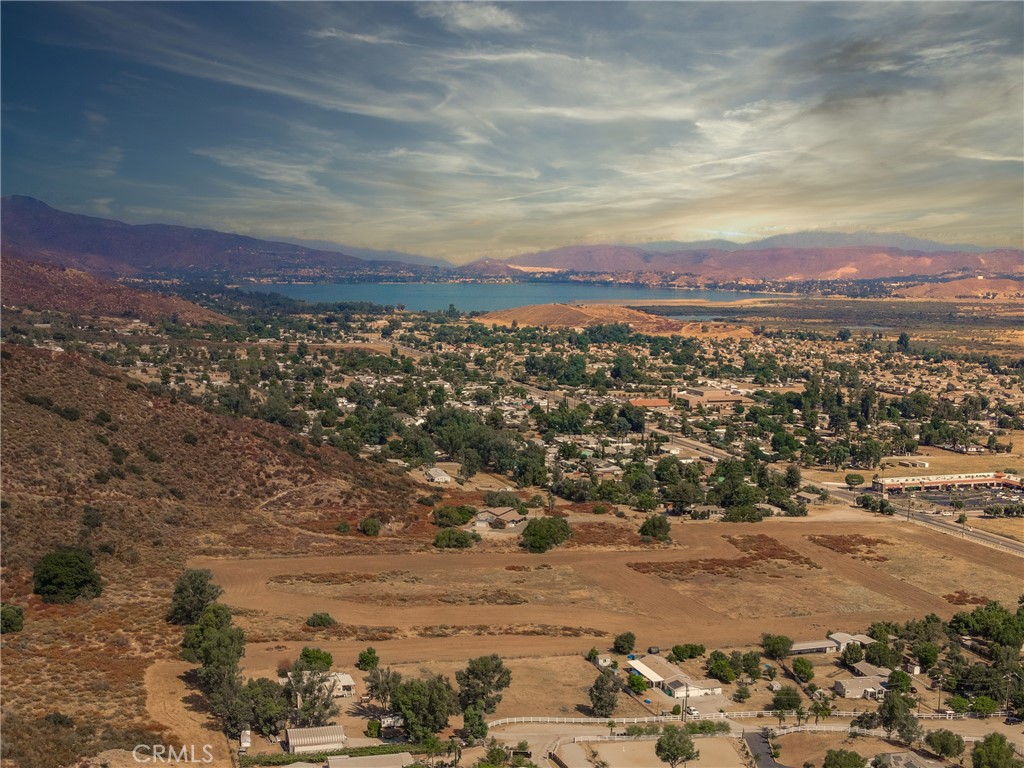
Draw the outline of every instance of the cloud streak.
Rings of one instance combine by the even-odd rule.
[[[1008,3],[860,3],[747,4],[697,3],[433,3],[244,5],[69,4],[42,15],[37,8],[15,6],[5,15],[4,38],[37,40],[37,49],[5,45],[4,64],[9,74],[35,53],[55,57],[52,73],[41,67],[4,97],[24,110],[4,110],[4,188],[38,190],[40,177],[55,189],[49,203],[74,193],[130,217],[140,211],[168,211],[176,221],[232,228],[260,235],[300,237],[438,255],[459,261],[581,242],[700,238],[706,230],[769,234],[803,228],[901,229],[951,242],[971,234],[981,244],[1020,246],[1024,203],[1021,5]],[[79,98],[65,92],[59,104],[38,96],[58,85],[61,71],[82,72]],[[59,129],[61,114],[81,114],[78,137]],[[65,188],[56,184],[64,169],[81,169]]]

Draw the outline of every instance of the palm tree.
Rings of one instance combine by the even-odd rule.
[[[819,723],[819,718],[829,718],[832,714],[832,706],[830,701],[819,699],[812,703],[811,712],[815,718],[815,724]]]
[[[809,715],[802,705],[799,705],[794,712],[797,721],[797,725],[800,726],[802,721],[806,721],[809,717]]]
[[[774,717],[778,717],[780,728],[784,722],[786,718],[786,711],[782,709],[778,709],[773,712]]]

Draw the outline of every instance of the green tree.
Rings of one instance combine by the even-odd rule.
[[[567,540],[571,535],[571,528],[565,519],[553,517],[532,518],[527,524],[521,536],[522,546],[529,551],[535,553],[543,553]]]
[[[394,694],[402,680],[401,674],[389,668],[383,669],[378,667],[373,669],[365,679],[367,694],[373,699],[381,703],[384,710],[391,711]]]
[[[327,724],[341,712],[334,700],[335,683],[329,678],[328,671],[319,667],[312,668],[300,658],[293,665],[288,677],[286,692],[292,704],[290,715],[291,722],[299,727],[319,727]]]
[[[648,536],[663,541],[669,541],[670,521],[663,515],[654,515],[647,518],[641,526],[639,532],[641,536]]]
[[[274,736],[278,734],[286,721],[289,711],[289,704],[284,687],[275,681],[265,678],[249,679],[242,690],[242,697],[249,716],[247,720],[258,733],[267,736]]]
[[[633,693],[638,694],[638,695],[643,693],[649,688],[648,681],[641,675],[633,673],[629,675],[627,679],[627,685]]]
[[[819,721],[819,719],[826,719],[832,716],[833,712],[832,705],[830,701],[819,699],[815,699],[811,705],[810,714],[814,716],[816,725]]]
[[[80,597],[91,599],[99,596],[103,589],[100,577],[95,568],[92,556],[84,550],[72,547],[59,547],[39,560],[34,569],[33,578],[34,592],[42,597],[43,601],[49,603],[69,603]]]
[[[783,710],[785,711],[794,710],[801,705],[801,700],[798,690],[792,686],[783,686],[780,690],[775,693],[770,706],[774,710]]]
[[[458,698],[448,679],[438,674],[425,680],[419,679],[408,679],[400,682],[393,694],[393,705],[402,715],[405,721],[405,731],[409,738],[415,741],[420,741],[447,727],[450,717],[458,712]]]
[[[177,579],[172,597],[171,607],[166,620],[172,623],[185,625],[196,623],[206,607],[217,600],[224,590],[212,583],[212,571],[205,569],[185,569]]]
[[[228,670],[235,668],[244,653],[244,635],[241,629],[233,626],[230,611],[225,605],[214,603],[205,608],[196,623],[185,627],[182,656],[187,660],[201,664],[205,668]]]
[[[369,671],[377,668],[379,664],[379,657],[373,647],[368,647],[359,653],[356,665],[357,668],[364,671]]]
[[[633,652],[635,646],[636,640],[635,634],[627,631],[616,636],[613,642],[613,649],[616,653],[623,654],[628,654]]]
[[[317,671],[329,671],[333,665],[333,657],[330,653],[314,647],[304,647],[300,654],[299,661],[303,664],[306,669]]]
[[[965,751],[965,741],[961,736],[947,729],[940,729],[927,734],[924,741],[931,751],[941,758],[948,759],[959,757]]]
[[[857,487],[863,485],[865,481],[863,475],[853,473],[845,475],[844,481],[851,492]]]
[[[823,768],[864,768],[867,759],[853,751],[840,749],[838,750],[827,750],[822,767]]]
[[[972,751],[972,768],[1024,768],[1024,762],[1016,758],[1012,747],[1005,736],[999,733],[991,733],[981,741],[976,743]]]
[[[887,682],[890,691],[905,694],[909,693],[912,686],[912,680],[910,675],[900,670],[894,670],[890,675]]]
[[[688,761],[698,759],[700,753],[695,747],[691,736],[679,726],[669,724],[664,726],[663,732],[655,744],[655,754],[663,762],[667,763],[671,768],[675,768],[681,763],[685,766]]]
[[[0,634],[6,634],[22,631],[24,624],[24,610],[22,607],[9,604],[2,604],[0,607]]]
[[[472,739],[481,739],[487,736],[488,730],[483,714],[475,707],[471,705],[464,709],[463,717],[464,723],[464,730],[467,736]]]
[[[946,706],[954,712],[958,714],[964,714],[969,710],[970,706],[969,700],[962,696],[958,695],[954,695],[946,698]]]
[[[455,675],[459,688],[459,702],[463,709],[473,706],[486,713],[493,713],[497,705],[502,699],[501,691],[509,687],[511,680],[511,671],[505,667],[500,657],[496,654],[470,659],[465,670],[458,671]]]
[[[982,719],[986,719],[999,710],[999,704],[989,696],[979,695],[971,702],[970,711]]]
[[[802,658],[793,659],[792,666],[792,670],[795,677],[803,683],[808,683],[814,678],[814,670],[813,665],[809,660]]]
[[[923,671],[930,669],[938,662],[939,651],[938,647],[935,643],[927,641],[920,641],[913,646],[913,653]]]
[[[916,719],[911,713],[910,701],[903,695],[895,692],[885,697],[877,712],[880,726],[887,732],[887,737],[891,737],[892,732],[906,728],[909,721],[913,720],[916,724]]]
[[[766,633],[762,635],[761,643],[765,656],[770,659],[779,660],[786,658],[791,650],[793,643],[792,639],[783,635],[774,635]]]
[[[616,707],[620,684],[616,674],[610,670],[604,670],[598,676],[588,691],[593,715],[597,717],[608,717],[613,713]]]

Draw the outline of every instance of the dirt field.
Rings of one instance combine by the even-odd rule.
[[[638,741],[596,744],[592,745],[600,757],[607,762],[609,768],[648,768],[662,764],[654,754],[655,741]],[[687,765],[699,768],[743,768],[744,764],[736,748],[736,740],[721,738],[695,738],[695,745],[701,754],[698,760],[689,761]]]
[[[202,750],[205,745],[210,745],[214,761],[206,764],[218,768],[231,766],[228,743],[223,733],[213,725],[203,708],[202,695],[185,684],[184,675],[196,666],[188,662],[173,660],[159,660],[146,669],[145,683],[147,695],[147,712],[153,720],[167,726],[174,732],[175,738],[167,742],[177,747],[194,745],[197,759],[203,758],[208,754]]]
[[[907,751],[881,739],[870,737],[851,737],[845,733],[797,733],[781,736],[776,740],[781,749],[779,760],[783,765],[800,766],[810,763],[820,767],[828,750],[837,750],[841,749],[856,752],[869,760],[877,754]]]
[[[772,520],[756,525],[710,523],[673,527],[674,546],[623,552],[587,549],[560,549],[539,556],[512,551],[244,559],[195,558],[189,566],[211,569],[249,639],[243,664],[248,675],[269,675],[309,644],[334,652],[337,668],[350,670],[359,651],[372,644],[386,663],[438,667],[495,652],[507,659],[573,657],[591,647],[606,650],[615,634],[629,630],[637,635],[639,647],[701,641],[710,649],[754,646],[763,632],[780,632],[802,640],[819,637],[828,630],[860,631],[874,621],[920,617],[932,612],[948,617],[962,608],[943,597],[969,585],[971,592],[1014,605],[1021,588],[1019,558],[893,519],[863,516],[856,523],[830,519]],[[579,693],[594,676],[587,672],[548,700],[531,699],[530,690],[510,693],[506,709],[532,708],[535,714],[557,714],[587,700]],[[809,540],[809,536],[870,537],[877,560],[864,560],[859,549],[847,554]],[[303,622],[316,611],[328,611],[340,624],[330,630],[310,630]],[[762,537],[753,552],[773,557],[751,559],[742,548],[754,536]],[[690,570],[681,578],[661,570]],[[630,564],[645,563],[650,573],[642,573]],[[564,677],[557,663],[550,679]],[[523,667],[523,680],[533,674]]]

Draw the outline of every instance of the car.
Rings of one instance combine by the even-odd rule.
[[[918,693],[918,689],[916,687],[912,686],[910,687],[910,691],[912,694],[916,694]]]
[[[1004,724],[1009,725],[1016,725],[1024,722],[1020,717],[1011,715],[1005,718]]]
[[[693,717],[699,717],[700,715],[699,711],[695,707],[691,706],[686,706],[686,715]]]

